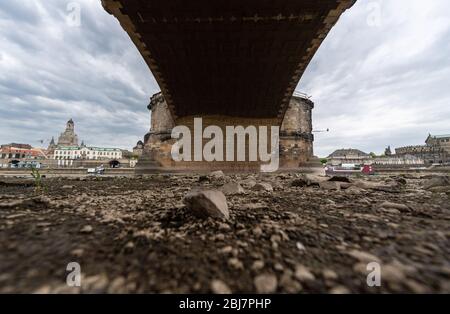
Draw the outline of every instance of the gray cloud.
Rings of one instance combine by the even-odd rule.
[[[3,3],[0,7],[0,142],[26,142],[37,146],[39,139],[48,140],[62,131],[68,118],[73,118],[76,122],[77,133],[89,144],[130,148],[149,130],[149,113],[146,107],[150,95],[159,89],[138,52],[115,19],[103,10],[99,1],[86,0],[78,1],[81,9],[81,27],[72,27],[66,22],[68,1],[55,0],[37,1],[20,0]]]
[[[73,118],[76,122],[77,132],[88,144],[129,148],[149,130],[149,114],[146,108],[150,95],[160,90],[134,45],[115,19],[103,10],[99,0],[77,0],[81,7],[81,27],[72,27],[66,23],[68,0],[3,1],[0,7],[0,142],[26,142],[37,146],[39,139],[49,139],[62,131],[66,120]],[[425,2],[421,0],[359,0],[355,6],[344,15],[329,35],[309,66],[297,89],[312,95],[316,105],[314,112],[315,129],[331,128],[330,133],[317,133],[315,147],[317,155],[323,156],[340,147],[354,147],[369,151],[381,152],[386,145],[397,146],[422,143],[428,133],[450,133],[450,21],[448,0],[436,0]]]
[[[327,38],[313,60],[297,88],[312,95],[316,105],[314,112],[315,129],[331,129],[331,133],[317,133],[316,138],[316,153],[322,156],[327,155],[337,148],[344,147],[354,147],[369,151],[382,152],[387,145],[398,146],[423,143],[428,133],[450,133],[450,89],[450,16],[446,13],[450,8],[450,2],[443,0],[425,2],[418,0],[389,0],[369,1],[359,0],[354,7],[343,16]]]

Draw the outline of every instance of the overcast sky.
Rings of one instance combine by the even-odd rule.
[[[74,118],[78,135],[89,145],[112,146],[130,149],[149,129],[149,113],[146,107],[152,94],[160,90],[134,45],[115,19],[103,10],[99,0],[1,0],[0,5],[0,143],[21,142],[38,145],[41,139],[46,141],[62,132],[68,119]],[[316,133],[315,150],[317,155],[324,156],[339,148],[350,147],[381,153],[387,145],[396,146],[422,144],[428,134],[450,133],[450,0],[359,0],[353,8],[345,13],[324,42],[305,73],[297,89],[311,95],[315,105],[313,123],[316,130],[330,129],[329,133]],[[81,10],[79,27],[76,19],[78,6]]]

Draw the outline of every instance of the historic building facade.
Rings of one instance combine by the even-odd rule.
[[[54,158],[57,162],[58,166],[73,166],[75,161],[88,160],[103,160],[108,162],[116,160],[122,159],[122,150],[117,148],[102,148],[98,147],[76,146],[61,146],[56,148],[54,152]]]
[[[122,150],[117,148],[107,148],[80,146],[61,146],[56,149],[54,153],[54,159],[61,160],[67,159],[71,160],[82,159],[92,160],[96,160],[107,159],[105,160],[114,159],[122,159]]]
[[[381,156],[373,156],[362,151],[357,149],[339,149],[335,151],[327,157],[327,164],[333,166],[339,166],[343,164],[369,165],[373,165],[377,167],[390,167],[409,167],[420,166],[424,165],[424,161],[422,158],[412,155],[408,154],[400,155],[392,155],[390,147],[385,149],[385,154]]]
[[[450,134],[442,135],[432,135],[430,133],[425,142],[427,146],[435,147],[439,147],[446,151],[446,152],[450,154]]]
[[[51,154],[52,159],[56,160],[58,166],[79,166],[83,164],[83,161],[97,161],[114,162],[123,159],[123,151],[118,148],[90,147],[85,145],[83,140],[80,146],[79,143],[78,137],[75,131],[75,122],[71,119],[67,122],[65,131],[60,135],[56,144],[53,137],[47,150],[52,153]]]
[[[38,148],[34,148],[28,144],[11,143],[9,144],[1,145],[0,150],[0,168],[5,168],[14,167],[20,164],[35,162],[37,160],[42,160],[47,159],[47,155],[45,150]]]
[[[13,143],[9,144],[1,145],[0,150],[0,159],[15,159],[19,160],[24,159],[46,159],[47,156],[44,150],[39,148],[35,148],[27,144],[22,144]]]
[[[450,135],[429,135],[425,141],[426,145],[421,145],[400,147],[395,149],[396,155],[400,156],[409,155],[414,156],[423,160],[425,164],[445,164],[450,163]]]

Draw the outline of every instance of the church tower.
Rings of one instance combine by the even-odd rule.
[[[78,137],[75,132],[75,128],[74,121],[71,119],[67,122],[65,131],[59,136],[57,145],[60,146],[78,146]]]

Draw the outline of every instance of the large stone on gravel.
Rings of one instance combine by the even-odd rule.
[[[229,218],[229,212],[227,203],[225,195],[221,191],[215,190],[193,190],[188,193],[184,198],[184,202],[194,215],[201,218],[213,217],[220,218]]]
[[[245,193],[244,189],[243,188],[239,183],[235,182],[230,182],[221,187],[221,191],[226,195],[242,194]]]
[[[271,184],[266,182],[262,182],[258,183],[254,186],[253,186],[252,190],[257,191],[266,191],[270,192],[273,191],[273,188]]]
[[[448,176],[436,176],[423,182],[423,185],[422,185],[424,189],[430,189],[435,187],[450,186],[450,180]]]

